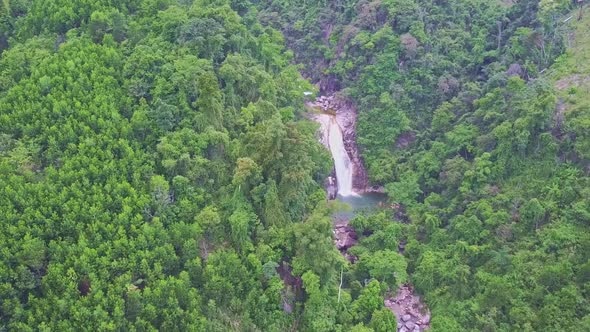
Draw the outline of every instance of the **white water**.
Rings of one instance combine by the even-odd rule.
[[[342,196],[350,196],[355,194],[352,189],[353,177],[353,165],[346,151],[343,140],[342,131],[335,118],[336,117],[325,114],[321,114],[317,116],[317,121],[321,123],[321,129],[323,134],[322,143],[328,147],[331,152],[335,166],[338,189],[338,194]]]

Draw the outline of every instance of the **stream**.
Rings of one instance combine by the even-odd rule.
[[[327,198],[345,203],[348,208],[339,210],[333,214],[333,229],[336,247],[350,263],[354,264],[358,258],[348,254],[348,249],[357,243],[358,237],[354,229],[349,225],[349,221],[357,214],[381,208],[387,205],[387,196],[378,189],[369,187],[365,170],[356,145],[356,111],[349,106],[341,108],[342,103],[335,101],[334,97],[321,97],[307,105],[323,112],[312,115],[312,119],[320,124],[320,142],[330,151],[334,164],[334,170],[331,176],[326,181]],[[411,284],[401,285],[396,294],[388,295],[384,300],[384,305],[394,313],[397,319],[398,332],[422,332],[430,327],[430,314],[426,306],[414,292]]]

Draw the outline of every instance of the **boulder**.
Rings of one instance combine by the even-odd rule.
[[[507,76],[512,77],[512,76],[516,76],[523,77],[524,71],[520,65],[516,63],[512,63],[514,64],[511,64],[506,72]]]
[[[346,250],[356,244],[357,237],[356,233],[352,227],[346,226],[338,226],[334,228],[334,232],[336,241],[336,247],[342,251]]]
[[[410,330],[413,330],[416,326],[416,324],[415,323],[411,321],[407,321],[405,324],[405,327]]]
[[[409,321],[412,317],[411,315],[407,314],[406,314],[402,316],[402,320],[405,322]]]
[[[328,200],[332,200],[336,199],[337,195],[337,190],[338,190],[336,178],[331,176],[330,176],[326,179],[325,183],[325,187],[328,195]]]

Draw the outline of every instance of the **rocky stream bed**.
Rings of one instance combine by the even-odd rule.
[[[384,299],[384,305],[394,313],[397,319],[398,332],[421,332],[429,329],[430,323],[431,315],[427,307],[415,293],[413,287],[408,284],[404,284],[399,288],[395,294],[391,294]],[[349,225],[347,220],[343,219],[339,219],[334,222],[333,232],[335,240],[335,245],[345,258],[351,263],[355,263],[358,258],[348,253],[348,249],[352,247],[356,244],[358,239],[357,234],[353,228]],[[403,250],[403,245],[398,249]]]

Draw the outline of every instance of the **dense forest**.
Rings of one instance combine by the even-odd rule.
[[[590,331],[590,7],[584,13],[584,2],[565,0],[340,0],[336,1],[160,0],[2,0],[0,10],[0,331],[335,331],[378,332],[397,331],[397,319],[382,300],[403,284],[412,284],[432,311],[431,331]],[[358,260],[352,265],[334,247],[331,216],[339,204],[328,202],[322,184],[333,168],[329,153],[317,140],[318,125],[306,118],[305,95],[310,92],[347,98],[358,110],[357,139],[371,184],[382,186],[393,208],[358,214],[350,223],[361,239],[350,251]]]

